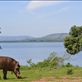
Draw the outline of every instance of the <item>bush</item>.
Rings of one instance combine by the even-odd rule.
[[[68,69],[67,71],[67,75],[72,75],[73,74],[73,70],[72,69]]]
[[[74,66],[69,63],[68,64],[67,62],[66,67],[72,67]]]
[[[32,67],[42,68],[46,67],[51,68],[58,68],[62,66],[63,65],[63,61],[64,61],[63,57],[59,57],[57,53],[53,52],[52,52],[47,59],[45,59],[42,61],[35,64],[32,62],[32,59],[30,59],[27,61],[28,65],[28,66],[34,68]]]

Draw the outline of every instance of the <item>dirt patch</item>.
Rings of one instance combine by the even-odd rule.
[[[34,81],[31,82],[48,82],[48,78],[42,78],[42,79]]]
[[[31,81],[34,82],[82,82],[82,77],[78,77],[66,78],[68,77],[58,78],[51,77],[49,78],[43,78],[39,80],[35,81]]]

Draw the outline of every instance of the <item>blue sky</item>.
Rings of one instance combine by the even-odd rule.
[[[80,25],[78,26],[82,25],[82,1],[0,1],[0,25],[2,33],[1,35],[6,35],[10,36],[12,35],[14,36],[25,35],[37,37],[42,36],[49,34],[56,33],[65,33],[69,32],[69,31],[71,27],[71,26],[76,25]]]

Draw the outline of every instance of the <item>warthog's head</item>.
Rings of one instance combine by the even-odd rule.
[[[15,66],[14,72],[17,78],[20,78],[20,66],[18,62],[17,62]]]

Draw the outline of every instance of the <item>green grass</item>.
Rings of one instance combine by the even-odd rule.
[[[21,70],[21,73],[22,79],[16,79],[15,75],[13,74],[10,73],[12,72],[8,72],[7,77],[9,78],[7,80],[3,80],[2,76],[3,77],[2,69],[0,72],[0,82],[31,82],[31,81],[40,79],[44,77],[46,78],[49,77],[59,78],[64,77],[72,78],[73,77],[82,77],[82,68],[80,67],[67,67],[69,68],[65,67],[64,67],[57,69],[51,68],[53,69],[49,68],[45,67],[46,68],[29,68],[25,66],[22,66],[20,70]],[[67,75],[67,71],[68,69],[72,69],[73,70],[73,74],[71,75]]]

